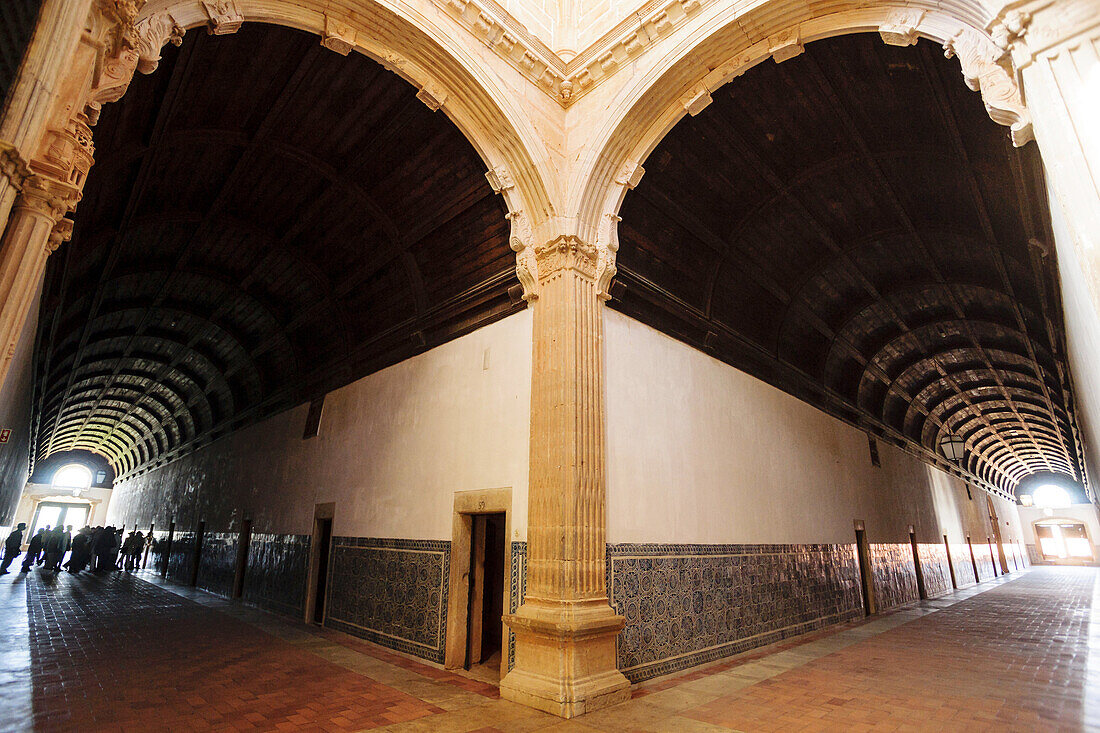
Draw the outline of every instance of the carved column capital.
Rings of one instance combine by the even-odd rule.
[[[537,245],[534,252],[537,265],[538,281],[541,285],[566,273],[573,272],[588,280],[595,282],[599,257],[597,246],[585,242],[575,235],[561,235],[544,244]]]
[[[25,209],[49,219],[56,225],[69,212],[73,211],[81,196],[80,191],[74,187],[40,175],[33,175],[27,179],[16,205],[19,208]]]

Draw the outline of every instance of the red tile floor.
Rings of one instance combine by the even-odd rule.
[[[613,731],[930,730],[1100,730],[1100,570],[1081,568],[1038,568],[874,619],[846,625],[636,686],[631,702],[566,722],[499,699],[493,687],[338,633],[317,629],[194,592],[119,574],[109,578],[32,573],[0,579],[0,606],[5,623],[0,633],[0,731],[302,730],[485,731]]]

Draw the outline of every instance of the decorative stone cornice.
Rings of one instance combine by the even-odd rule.
[[[4,176],[16,190],[22,190],[24,183],[32,174],[29,166],[15,146],[5,141],[0,140],[0,175]]]
[[[559,101],[566,106],[596,87],[620,68],[627,65],[650,46],[666,37],[715,0],[660,0],[650,3],[621,23],[570,61],[563,72],[569,84],[567,97],[559,96]]]
[[[659,0],[649,3],[568,62],[557,55],[496,4],[482,0],[434,0],[466,29],[544,92],[556,99],[563,107],[567,107],[653,44],[693,17],[703,6],[716,0]]]
[[[565,78],[566,65],[560,58],[517,23],[505,12],[478,0],[434,0],[468,31],[546,93],[561,101],[561,85]],[[571,88],[567,97],[572,98]]]
[[[1025,0],[1006,4],[990,24],[988,30],[995,44],[1011,57],[1012,64],[1018,72],[1031,64],[1036,58],[1056,55],[1064,49],[1080,45],[1086,41],[1096,42],[1100,37],[1100,4],[1094,0]]]

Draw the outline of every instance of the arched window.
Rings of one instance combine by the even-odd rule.
[[[92,475],[90,470],[84,466],[79,464],[68,464],[57,470],[54,475],[52,485],[56,488],[62,488],[72,490],[75,496],[81,491],[90,487],[92,480]]]
[[[1047,484],[1039,487],[1033,492],[1033,502],[1035,506],[1043,508],[1061,508],[1068,507],[1072,504],[1072,500],[1068,492],[1063,488],[1059,486],[1051,484]]]

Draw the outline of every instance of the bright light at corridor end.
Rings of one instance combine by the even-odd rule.
[[[1062,487],[1052,484],[1046,484],[1040,486],[1030,494],[1021,495],[1020,500],[1024,506],[1035,506],[1050,509],[1069,507],[1072,503],[1071,495]]]

